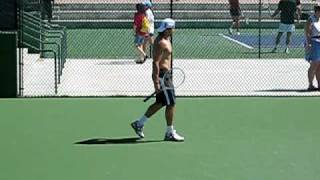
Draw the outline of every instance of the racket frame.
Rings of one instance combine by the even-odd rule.
[[[183,84],[185,80],[185,75],[184,71],[181,68],[175,67],[169,70],[170,71],[165,72],[164,76],[161,78],[160,79],[160,84],[161,88],[159,93],[166,90],[173,89],[177,88]],[[178,71],[182,72],[183,76],[183,79],[180,84],[171,88],[165,86],[165,81],[166,75],[170,73],[170,74],[174,72],[174,70],[178,70]],[[143,102],[146,102],[147,101],[155,95],[158,93],[155,91],[144,99]],[[174,78],[173,76],[172,78]]]

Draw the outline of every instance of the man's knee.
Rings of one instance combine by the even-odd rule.
[[[166,109],[167,108],[171,109],[169,108],[175,108],[175,104],[169,104],[171,105],[166,105]]]

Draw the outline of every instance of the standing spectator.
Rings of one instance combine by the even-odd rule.
[[[239,0],[229,0],[230,12],[230,14],[232,18],[232,23],[229,29],[228,30],[230,35],[234,34],[233,33],[233,28],[236,28],[236,34],[239,35],[240,35],[240,24],[241,12]]]
[[[146,7],[146,15],[148,19],[149,23],[149,29],[148,31],[149,35],[146,40],[144,45],[144,49],[147,49],[147,47],[150,43],[150,52],[152,52],[152,48],[151,50],[154,40],[154,22],[155,22],[153,10],[153,4],[149,1],[151,0],[147,0],[143,3]]]
[[[310,16],[305,26],[306,46],[305,45],[306,51],[306,59],[310,64],[308,71],[308,79],[309,85],[307,90],[310,91],[319,90],[320,86],[320,19],[319,21],[320,15],[320,6],[317,4],[314,8],[314,14]],[[318,88],[314,87],[313,82],[314,77],[316,77],[318,85]]]
[[[50,22],[52,18],[52,9],[54,2],[54,0],[42,0],[40,1],[41,3],[41,11],[42,19],[46,19],[47,16],[47,20]]]
[[[275,53],[280,42],[280,39],[283,34],[283,33],[287,33],[286,38],[286,44],[285,53],[289,53],[289,47],[291,42],[291,38],[292,34],[295,30],[294,20],[296,15],[297,15],[298,22],[300,18],[299,10],[301,5],[300,0],[280,0],[279,4],[278,2],[278,7],[275,11],[271,16],[273,19],[279,12],[280,14],[280,21],[278,33],[276,37],[275,43],[275,47],[273,48],[272,52]]]
[[[150,34],[148,33],[149,29],[149,22],[146,16],[145,11],[146,9],[144,4],[140,3],[138,4],[136,4],[136,9],[137,11],[134,16],[134,25],[133,27],[135,35],[135,45],[138,52],[138,58],[134,61],[137,63],[141,64],[145,62],[147,58],[147,55],[144,48],[144,45],[146,37]]]

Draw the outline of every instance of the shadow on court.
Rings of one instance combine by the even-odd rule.
[[[109,61],[99,62],[95,64],[97,65],[128,65],[137,64],[132,60],[110,60]]]
[[[105,144],[137,144],[148,143],[152,143],[163,142],[163,140],[143,140],[139,138],[135,137],[130,137],[126,138],[94,138],[81,141],[73,143],[76,144],[90,145]]]
[[[274,54],[281,53],[285,54],[285,53],[279,50],[279,52],[273,53],[275,52],[271,52],[271,50],[269,51],[263,51],[257,52],[259,51],[254,51],[242,52],[245,54],[258,55],[259,53],[262,54]]]
[[[268,89],[270,90],[266,89],[268,90],[259,90],[255,92],[297,92],[299,93],[312,92],[306,89]],[[315,90],[313,91],[318,91],[316,90]]]

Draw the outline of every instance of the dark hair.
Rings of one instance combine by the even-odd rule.
[[[140,13],[144,13],[146,9],[145,5],[141,3],[137,3],[139,4],[136,4],[136,10]]]
[[[320,5],[316,5],[315,4],[314,9],[315,12],[320,11]]]

